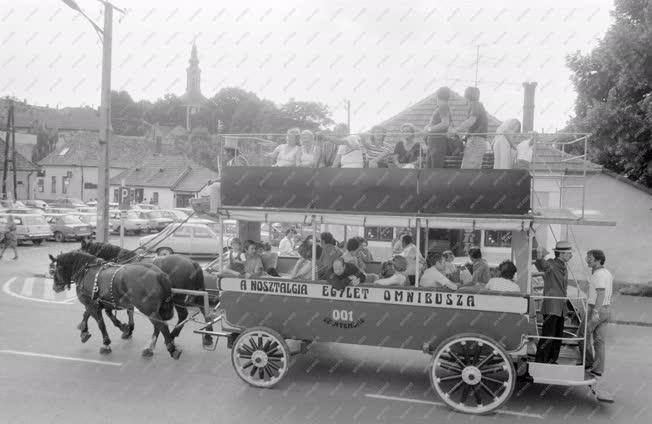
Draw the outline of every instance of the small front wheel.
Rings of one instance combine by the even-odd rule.
[[[282,380],[287,373],[289,368],[290,352],[286,342],[276,331],[263,327],[254,327],[240,334],[233,345],[231,352],[233,367],[240,378],[252,386],[260,388],[270,388]]]
[[[33,239],[32,241],[33,245],[38,246],[42,245],[43,239]]]
[[[434,354],[430,370],[430,379],[434,390],[449,407],[460,412],[475,414],[487,414],[503,405],[510,397],[515,386],[515,370],[511,359],[503,347],[488,337],[475,334],[461,334],[450,338],[441,343]]]
[[[63,234],[63,233],[56,231],[54,234],[55,241],[59,242],[63,242],[65,241],[65,237]]]

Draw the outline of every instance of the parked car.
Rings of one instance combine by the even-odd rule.
[[[41,209],[29,208],[12,208],[4,210],[4,213],[17,214],[22,214],[20,215],[29,214],[44,214],[44,211],[40,210]]]
[[[158,232],[162,230],[175,221],[164,214],[160,211],[156,210],[142,210],[138,212],[140,218],[147,220],[148,231],[152,232],[153,231]]]
[[[148,204],[140,203],[142,204],[137,204],[132,206],[132,209],[143,210],[158,210],[161,208],[157,205],[153,204]]]
[[[83,207],[78,207],[74,209],[75,211],[83,213],[88,213],[97,214],[97,209],[94,207],[85,206]]]
[[[175,208],[174,210],[183,212],[184,213],[188,216],[193,215],[195,211],[191,208]]]
[[[82,221],[78,215],[50,214],[46,216],[46,220],[50,225],[53,235],[54,241],[61,242],[68,240],[80,240],[90,238],[92,233],[92,230],[90,225]]]
[[[26,207],[30,208],[34,208],[42,210],[45,210],[48,206],[48,205],[45,201],[41,200],[32,199],[30,200],[23,200],[20,202],[24,203]]]
[[[185,224],[170,224],[161,232],[157,234],[146,236],[140,239],[139,244],[141,247],[146,244],[145,250],[156,252],[159,255],[164,256],[175,253],[184,254],[195,257],[214,257],[218,256],[218,242],[219,238],[218,234],[205,224],[195,223],[187,223]],[[228,238],[225,233],[223,237],[223,245],[228,246]]]
[[[71,214],[76,212],[76,210],[71,208],[47,207],[45,211],[46,214]]]
[[[110,202],[109,205],[109,209],[118,209],[119,207],[119,203],[115,202]],[[97,201],[93,200],[86,203],[86,206],[96,208],[97,206]]]
[[[120,233],[121,220],[120,216],[123,211],[124,215],[124,222],[123,220],[125,234],[132,233],[138,235],[148,230],[148,221],[140,217],[138,212],[131,210],[125,211],[115,210],[111,210],[109,214],[110,232]]]
[[[51,229],[43,215],[11,214],[0,214],[0,232],[4,232],[7,231],[7,222],[8,216],[12,216],[16,227],[16,234],[19,243],[23,241],[30,241],[35,245],[39,245],[46,239],[52,236]]]
[[[96,236],[97,220],[97,215],[94,213],[77,213],[79,214],[75,214],[80,217],[81,221],[87,224],[91,227],[91,238],[95,238]]]
[[[171,219],[175,222],[181,222],[185,221],[188,217],[189,216],[185,213],[181,211],[174,209],[170,209],[172,210],[160,210],[161,213],[165,216]]]
[[[75,198],[59,198],[48,202],[48,205],[52,208],[71,208],[73,209],[77,207],[83,207],[87,206],[82,200]]]
[[[5,200],[0,200],[0,208],[6,209],[25,208],[26,206],[25,204],[20,201],[15,201],[7,199],[3,199]]]

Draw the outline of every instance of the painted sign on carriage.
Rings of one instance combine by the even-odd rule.
[[[474,293],[442,292],[426,289],[380,287],[381,286],[348,286],[341,290],[335,288],[328,284],[305,282],[256,279],[222,278],[219,283],[221,291],[299,297],[310,299],[350,301],[354,302],[447,308],[465,310],[499,312],[525,314],[528,309],[528,299],[523,297],[496,294]]]

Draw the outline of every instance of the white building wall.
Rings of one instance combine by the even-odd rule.
[[[84,201],[88,201],[98,198],[97,189],[84,189],[82,193],[83,182],[97,185],[98,179],[98,172],[97,167],[78,167],[56,166],[44,166],[45,176],[46,177],[36,177],[34,173],[32,188],[35,199],[52,200],[63,197],[71,197],[78,198]],[[62,194],[62,179],[70,171],[72,175],[68,188],[67,193]],[[111,179],[125,170],[122,168],[110,168],[109,173]],[[44,192],[38,192],[38,179],[44,179]],[[56,177],[56,193],[52,193],[52,176]],[[111,191],[110,196],[112,200],[113,195]]]

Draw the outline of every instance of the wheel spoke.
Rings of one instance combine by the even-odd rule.
[[[459,379],[463,377],[460,375],[454,375],[452,376],[443,377],[439,378],[439,381],[447,381],[455,379]]]
[[[249,340],[252,352],[258,350],[258,348],[255,343],[254,338],[250,338]]]
[[[495,399],[499,396],[497,394],[490,389],[489,388],[488,386],[481,381],[480,383],[480,387],[486,391],[493,399]]]
[[[485,373],[491,374],[494,373],[501,371],[504,371],[504,369],[503,365],[497,365],[499,366],[494,366],[489,368],[483,369],[480,370],[483,375],[483,377]]]
[[[257,345],[259,349],[262,347],[263,343],[263,339],[262,335],[259,335],[258,340],[258,345]]]
[[[268,348],[270,350],[277,349],[279,347],[279,343],[275,341],[274,340]]]
[[[480,343],[476,343],[475,356],[474,354],[473,364],[475,364],[479,361],[481,350],[482,352],[482,346]]]
[[[469,365],[469,356],[470,358],[469,351],[469,343],[468,341],[463,344],[464,352],[464,363],[465,365]]]
[[[245,363],[242,367],[243,369],[247,369],[249,367],[253,365],[253,362],[251,361],[249,361]]]
[[[258,370],[259,369],[255,366],[254,365],[251,369],[250,373],[250,377],[253,378],[256,373]]]
[[[460,358],[452,352],[453,351],[449,349],[449,353],[454,360],[462,367],[462,369],[466,367],[466,364],[460,360]]]
[[[262,349],[262,350],[267,352],[269,348],[269,347],[272,342],[271,340],[267,340],[263,348]]]
[[[490,381],[497,384],[503,385],[505,383],[504,379],[503,381],[489,377],[485,376],[482,376],[482,379],[485,380]]]
[[[268,364],[268,366],[277,371],[280,369],[281,365],[280,362],[278,365],[277,363],[273,361],[269,361]]]
[[[464,385],[463,381],[460,381],[454,385],[446,394],[448,396],[452,395],[463,383]]]
[[[462,394],[462,398],[461,401],[465,404],[469,393],[470,387],[468,384],[465,384],[464,387]]]
[[[253,353],[252,351],[248,349],[248,347],[244,345],[237,349],[238,354],[243,355],[249,355],[249,356]]]
[[[246,359],[248,360],[252,358],[252,355],[246,354],[239,354],[239,358],[242,359]]]
[[[472,392],[477,404],[477,406],[481,406],[482,404],[482,400],[478,391],[478,387],[476,385],[474,388],[473,386]]]
[[[446,362],[441,361],[441,362],[439,365],[440,368],[453,372],[461,373],[462,371],[462,369],[458,367],[454,364]]]
[[[482,366],[486,364],[489,360],[490,359],[494,356],[495,356],[495,352],[492,351],[489,355],[482,360],[476,367],[478,368],[482,368]]]
[[[259,379],[264,380],[265,378],[265,370],[262,366],[260,369],[259,367]]]

